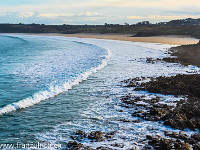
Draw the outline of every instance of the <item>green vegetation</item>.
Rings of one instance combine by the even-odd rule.
[[[132,34],[135,36],[145,36],[166,35],[189,35],[198,38],[200,38],[200,19],[196,19],[188,18],[189,19],[178,20],[174,20],[167,22],[161,22],[156,24],[152,24],[148,21],[146,21],[140,22],[136,24],[130,25],[127,22],[125,25],[113,24],[109,24],[105,23],[105,25],[55,25],[33,24],[0,24],[0,33],[61,33],[65,34],[84,33],[99,33],[103,34],[110,33],[117,33]]]

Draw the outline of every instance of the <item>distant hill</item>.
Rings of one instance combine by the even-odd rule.
[[[168,22],[164,22],[158,23],[159,25],[164,24],[174,26],[196,26],[200,25],[200,18],[198,19],[187,18],[187,19],[173,20],[172,20]]]
[[[200,19],[186,18],[188,19],[172,20],[168,22],[162,22],[153,24],[148,21],[145,21],[139,22],[135,24],[130,25],[127,23],[123,24],[125,25],[115,24],[109,24],[105,23],[104,25],[65,25],[67,24],[60,25],[56,25],[32,24],[0,24],[0,33],[61,33],[65,34],[84,33],[99,33],[103,34],[110,33],[127,33],[132,34],[135,36],[144,36],[165,35],[189,35],[198,38],[200,38]]]

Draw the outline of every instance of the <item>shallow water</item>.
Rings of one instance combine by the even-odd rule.
[[[61,81],[69,79],[66,72],[66,68],[62,68],[65,63],[67,55],[73,54],[74,47],[80,48],[85,59],[96,57],[96,60],[86,61],[78,66],[76,65],[70,66],[72,71],[76,70],[79,71],[83,64],[86,69],[96,67],[101,64],[107,59],[109,60],[108,65],[100,68],[101,70],[92,72],[88,78],[81,83],[74,86],[68,92],[61,91],[59,95],[50,98],[30,107],[4,114],[0,116],[0,132],[1,130],[0,139],[6,143],[14,143],[18,142],[25,143],[35,142],[48,143],[61,143],[63,147],[66,142],[70,140],[70,135],[77,130],[81,130],[88,132],[95,130],[106,131],[113,131],[118,130],[114,141],[107,142],[93,143],[87,140],[84,141],[85,144],[95,148],[101,145],[111,146],[114,143],[124,143],[125,147],[122,149],[130,148],[134,146],[141,147],[141,145],[136,143],[145,138],[146,134],[161,134],[165,130],[175,130],[163,126],[157,122],[143,121],[140,123],[126,123],[118,121],[120,118],[133,120],[138,119],[132,117],[129,110],[121,107],[118,98],[128,92],[135,95],[144,94],[149,97],[155,96],[145,92],[137,92],[130,88],[123,88],[120,81],[130,78],[137,77],[145,77],[168,76],[182,73],[199,72],[199,68],[191,66],[184,68],[177,64],[170,64],[163,62],[159,62],[155,64],[146,63],[146,57],[157,58],[162,58],[169,55],[165,53],[170,45],[138,43],[108,40],[86,39],[77,38],[55,37],[31,36],[17,35],[21,38],[26,38],[31,42],[39,38],[43,39],[40,46],[46,47],[44,42],[50,41],[53,51],[49,51],[42,53],[38,49],[39,57],[37,61],[43,59],[46,61],[39,61],[42,70],[38,70],[38,64],[35,69],[33,64],[27,66],[20,62],[21,67],[14,67],[11,72],[16,75],[21,74],[26,80],[24,89],[28,89],[26,86],[41,88],[43,84],[38,85],[37,82],[47,83],[48,87],[53,83],[48,80],[55,81],[53,85],[61,84],[57,80]],[[164,101],[171,101],[178,100],[182,97],[176,98],[172,96],[161,95]],[[66,54],[66,46],[72,45],[70,52]],[[40,80],[33,81],[31,77],[43,78],[44,82]],[[47,69],[49,65],[53,67],[58,64],[54,71]],[[73,60],[73,56],[71,60],[74,64],[80,62],[81,59]],[[58,45],[62,45],[60,49],[61,53],[57,53],[57,41]],[[37,60],[26,59],[28,64]],[[93,45],[84,45],[76,42],[89,43]],[[110,58],[106,57],[108,54],[109,49],[112,55]],[[79,53],[74,52],[74,56],[79,56]],[[57,56],[48,57],[53,53]],[[150,130],[151,126],[157,130]],[[116,111],[123,109],[124,112]],[[51,59],[56,60],[51,63]],[[17,101],[17,97],[12,103]],[[25,91],[25,94],[31,94]],[[9,92],[14,95],[18,94]],[[191,133],[187,129],[186,132]],[[52,41],[56,41],[54,44]]]

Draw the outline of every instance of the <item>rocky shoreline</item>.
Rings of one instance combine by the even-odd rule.
[[[174,97],[184,97],[179,101],[177,101],[174,107],[170,105],[159,103],[162,99],[158,96],[150,100],[145,99],[145,96],[140,97],[136,97],[128,95],[121,98],[122,102],[126,104],[130,107],[136,107],[139,101],[143,109],[133,112],[132,116],[141,118],[142,119],[150,121],[160,121],[163,125],[172,127],[171,128],[183,130],[188,128],[194,131],[200,131],[200,74],[193,74],[187,75],[179,74],[179,75],[168,77],[160,77],[154,78],[150,77],[148,82],[140,82],[147,79],[143,78],[138,78],[130,79],[123,81],[126,87],[133,87],[135,91],[148,91],[149,93],[169,95],[174,95]],[[147,143],[157,150],[168,149],[193,149],[197,150],[200,149],[200,136],[199,132],[193,134],[189,137],[188,135],[183,132],[178,133],[174,132],[165,131],[164,135],[167,137],[165,137],[148,135],[147,138],[150,141]],[[172,58],[170,57],[162,59],[157,59],[147,58],[146,63],[155,63],[159,61],[166,61],[172,63],[179,63],[184,66],[191,65],[195,66],[200,67],[200,43],[193,45],[187,45],[175,47],[170,49],[169,52],[172,56],[177,56]]]
[[[166,104],[157,104],[160,100],[160,98],[158,97],[151,100],[145,101],[145,98],[136,98],[130,101],[131,97],[127,97],[123,98],[122,99],[124,103],[133,104],[134,106],[135,102],[139,102],[137,101],[143,101],[149,104],[148,108],[152,108],[148,111],[150,112],[139,113],[142,118],[148,120],[164,121],[164,125],[168,125],[172,127],[173,128],[181,129],[182,130],[188,128],[192,129],[190,130],[200,129],[200,115],[199,117],[200,111],[200,82],[199,84],[200,79],[200,75],[199,74],[195,74],[191,75],[178,75],[170,77],[164,77],[152,78],[150,82],[142,83],[127,81],[125,82],[129,82],[127,86],[128,87],[135,87],[134,91],[135,90],[138,91],[140,90],[147,91],[150,93],[157,93],[169,95],[173,95],[177,97],[181,95],[184,95],[187,99],[185,102],[184,98],[182,101],[178,101],[175,108],[171,107]],[[138,116],[137,112],[136,114],[135,112],[134,116]],[[145,106],[147,105],[142,105]]]
[[[151,77],[145,78],[146,77],[128,79],[121,82],[125,88],[131,88],[135,91],[146,91],[155,95],[156,96],[150,99],[144,95],[140,96],[131,95],[130,93],[124,93],[124,96],[120,96],[120,107],[132,108],[135,110],[130,112],[135,120],[130,120],[122,119],[116,120],[119,121],[133,123],[138,123],[142,120],[153,121],[160,123],[164,126],[169,127],[180,130],[179,132],[163,131],[164,136],[156,135],[147,135],[144,144],[143,150],[149,149],[162,150],[181,149],[189,150],[191,149],[196,150],[200,150],[200,133],[199,135],[200,127],[200,74],[187,74],[189,75],[178,74],[178,75],[169,77],[165,77],[161,76],[156,78]],[[170,57],[162,59],[158,58],[155,60],[151,58],[147,58],[146,63],[155,63],[163,61],[174,63],[179,63],[182,65],[192,65],[200,67],[200,41],[197,45],[188,45],[175,47],[170,49],[169,52],[172,56],[177,56],[175,57]],[[93,131],[88,134],[84,132],[79,130],[71,136],[72,141],[68,142],[65,149],[70,149],[74,150],[79,149],[94,150],[90,147],[80,144],[86,139],[92,142],[97,142],[114,140],[112,139],[117,131],[110,132],[106,133],[99,131]],[[180,100],[175,101],[167,103],[163,102],[161,95],[170,95],[176,97],[180,97]],[[102,146],[95,148],[101,150],[112,150],[112,148]],[[120,143],[116,143],[116,145],[111,145],[114,147],[123,149],[124,145]],[[194,132],[190,135],[186,134],[184,131],[186,129]],[[136,150],[136,146],[130,149],[132,150]]]
[[[200,129],[200,102],[199,87],[200,75],[196,74],[191,75],[178,75],[170,77],[165,77],[149,78],[152,79],[148,82],[139,82],[146,79],[135,78],[123,81],[127,84],[126,87],[134,87],[134,91],[148,91],[149,93],[160,94],[173,95],[176,97],[181,96],[185,97],[179,101],[175,102],[176,106],[169,105],[166,103],[162,103],[162,98],[158,96],[152,99],[148,99],[144,96],[138,97],[127,95],[120,98],[125,107],[132,107],[138,110],[131,114],[134,117],[138,117],[145,120],[150,121],[158,121],[164,125],[173,128],[183,130],[188,128],[194,131]],[[149,135],[147,136],[148,144],[159,150],[164,149],[189,149],[193,148],[194,149],[200,149],[200,134],[195,133],[190,137],[186,133],[182,132],[178,133],[174,132],[170,133],[169,131],[165,131],[165,138],[158,136],[153,136]],[[139,105],[139,109],[137,108]]]
[[[65,149],[75,150],[79,149],[84,150],[94,150],[94,149],[88,146],[84,146],[81,142],[86,139],[89,140],[91,140],[91,142],[97,142],[113,140],[113,138],[115,134],[117,131],[110,132],[104,133],[100,131],[92,131],[92,132],[88,134],[83,131],[80,130],[75,133],[70,137],[75,141],[72,141],[68,142],[66,147],[68,147]],[[102,147],[98,147],[95,149],[100,150],[113,150],[113,149],[106,147],[100,146]],[[113,145],[114,146],[123,148],[123,145],[115,143],[117,144]]]
[[[171,56],[175,56],[174,58],[168,57],[163,59],[164,61],[172,63],[179,63],[186,66],[189,65],[193,65],[199,67],[200,67],[200,42],[196,44],[186,45],[182,45],[177,47],[173,47],[169,50],[169,54],[171,54]]]

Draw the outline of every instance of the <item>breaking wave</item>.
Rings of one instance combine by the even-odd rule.
[[[83,73],[79,73],[79,75],[75,78],[65,81],[60,84],[58,83],[54,85],[55,84],[48,84],[46,88],[35,93],[31,96],[13,103],[5,105],[4,107],[0,108],[0,115],[14,111],[32,106],[41,102],[42,101],[46,100],[55,96],[63,92],[65,92],[69,90],[74,86],[79,84],[80,83],[84,80],[88,80],[86,79],[92,74],[103,68],[107,65],[109,57],[111,56],[111,51],[109,50],[107,50],[107,54],[101,62],[97,67],[93,67],[89,69],[85,72]]]

